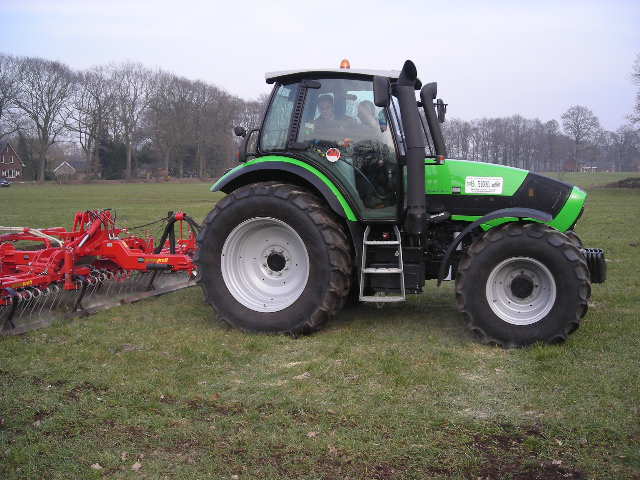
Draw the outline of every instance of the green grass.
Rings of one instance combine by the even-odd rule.
[[[454,306],[452,284],[439,289],[429,281],[425,295],[411,298],[406,304],[378,309],[370,306],[348,309],[318,334],[297,339],[274,335],[250,335],[229,329],[216,320],[196,287],[20,336],[0,339],[0,478],[233,478],[298,479],[549,478],[636,478],[640,477],[640,342],[638,334],[640,299],[640,223],[640,191],[592,188],[629,175],[565,174],[564,180],[586,187],[589,193],[588,206],[577,230],[587,245],[604,247],[609,261],[609,282],[593,287],[593,303],[581,328],[564,345],[505,350],[478,344],[466,330]],[[126,224],[142,223],[180,208],[201,219],[220,196],[210,193],[205,183],[71,186],[16,186],[0,190],[0,225],[68,226],[76,209],[113,206]]]

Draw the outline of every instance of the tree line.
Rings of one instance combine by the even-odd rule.
[[[452,119],[442,124],[449,157],[458,158],[502,164],[537,171],[574,171],[586,168],[595,168],[599,170],[622,171],[635,170],[640,160],[640,131],[631,123],[622,126],[614,132],[602,129],[596,116],[586,106],[574,105],[561,116],[561,124],[555,120],[543,122],[538,119],[527,119],[519,115],[503,118],[487,118],[471,121]]]
[[[206,82],[192,80],[161,70],[151,70],[138,63],[127,63],[99,66],[83,71],[74,71],[62,63],[40,58],[0,55],[0,139],[10,139],[37,180],[45,180],[51,166],[47,161],[51,147],[57,143],[69,142],[80,146],[86,163],[87,174],[94,178],[132,178],[138,170],[148,170],[153,167],[159,175],[180,177],[189,176],[208,177],[219,173],[233,163],[236,146],[232,131],[233,126],[255,124],[262,110],[265,96],[253,101],[246,101]]]
[[[161,70],[153,70],[132,62],[95,67],[76,72],[62,63],[35,57],[17,57],[0,54],[0,140],[10,139],[37,181],[46,179],[51,165],[47,162],[52,146],[64,142],[79,146],[84,157],[87,175],[92,178],[133,178],[137,172],[154,170],[155,175],[182,177],[189,176],[207,177],[216,175],[233,164],[237,145],[232,133],[233,126],[241,125],[248,129],[258,124],[266,101],[266,94],[253,101],[244,100],[206,82],[192,80]],[[597,118],[588,107],[577,105],[571,107],[561,116],[561,122],[524,118],[519,115],[503,118],[487,118],[469,121],[454,118],[444,123],[443,127],[449,157],[498,163],[538,171],[576,170],[585,167],[613,170],[632,170],[640,160],[640,88],[628,123],[614,132],[602,129]],[[640,87],[640,55],[633,66],[632,80]]]

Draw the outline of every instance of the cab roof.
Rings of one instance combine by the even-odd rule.
[[[393,70],[352,69],[338,68],[329,69],[324,68],[322,69],[311,69],[293,70],[270,72],[265,74],[266,83],[270,84],[276,81],[292,80],[298,78],[323,76],[334,77],[348,77],[371,78],[374,76],[379,76],[386,77],[392,80],[396,80],[401,71]]]

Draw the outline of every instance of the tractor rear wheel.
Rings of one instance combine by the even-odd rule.
[[[588,268],[582,252],[567,236],[545,225],[536,223],[526,224],[510,223],[504,226],[491,229],[470,246],[459,264],[456,276],[456,297],[459,310],[463,312],[470,327],[483,341],[508,347],[525,346],[535,342],[556,343],[566,340],[567,336],[578,328],[582,317],[586,314],[591,287]]]
[[[206,301],[213,307],[220,319],[235,327],[248,331],[267,332],[308,333],[317,330],[336,314],[349,291],[352,275],[352,261],[348,239],[337,218],[315,195],[298,186],[272,182],[264,182],[241,187],[222,199],[207,217],[198,239],[199,248],[195,260],[200,270],[200,281]]]

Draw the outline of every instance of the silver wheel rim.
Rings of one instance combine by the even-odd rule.
[[[491,271],[486,286],[486,295],[488,303],[492,310],[499,318],[508,323],[521,326],[536,323],[545,317],[553,307],[556,297],[556,285],[553,275],[547,267],[536,259],[525,257],[512,257],[501,262]]]
[[[309,257],[305,244],[296,231],[283,221],[268,217],[257,217],[246,220],[234,228],[225,241],[221,255],[221,271],[226,286],[234,298],[245,307],[258,312],[277,312],[290,306],[299,298],[306,286],[309,273]]]

